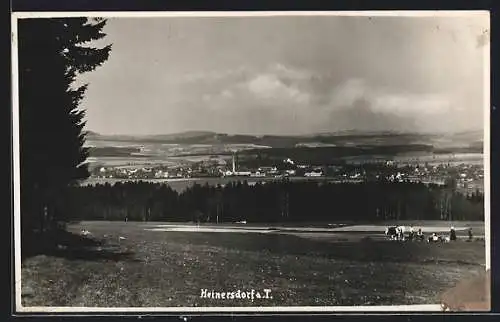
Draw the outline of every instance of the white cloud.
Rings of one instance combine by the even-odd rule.
[[[232,91],[225,89],[227,90],[223,90],[221,94],[222,97],[227,98],[232,98],[233,96],[233,95]]]
[[[358,100],[367,96],[369,91],[365,82],[361,79],[350,79],[335,88],[332,92],[329,104],[325,107],[330,108],[343,108],[348,107],[355,103]]]
[[[377,111],[391,113],[396,113],[402,115],[440,115],[449,112],[450,103],[444,95],[430,94],[423,94],[419,95],[413,94],[385,94],[383,95],[373,97],[373,109]]]
[[[236,100],[239,109],[247,107],[264,106],[271,108],[281,107],[288,109],[295,105],[307,107],[310,101],[312,95],[305,89],[301,87],[300,80],[305,78],[305,72],[293,69],[280,64],[269,65],[265,70],[255,70],[252,72],[246,69],[248,73],[243,77],[235,79],[234,77],[235,73],[225,73],[226,77],[222,77],[222,73],[217,74],[219,78],[217,83],[209,82],[204,86],[205,90],[200,93],[203,101],[210,108],[222,109],[225,104],[232,104],[228,107],[234,108]],[[214,77],[215,74],[207,78]],[[227,102],[231,99],[231,103]]]
[[[362,99],[369,103],[371,109],[375,112],[397,114],[403,116],[407,115],[411,116],[418,114],[434,115],[449,112],[451,105],[450,101],[445,93],[419,93],[397,92],[391,92],[390,90],[378,88],[372,84],[368,84],[365,80],[353,78],[334,88],[331,92],[329,102],[322,108],[329,109],[347,109],[357,101]]]
[[[291,101],[297,103],[306,103],[309,99],[309,94],[301,91],[296,86],[284,84],[276,75],[270,74],[260,74],[249,81],[245,84],[249,92],[259,99],[272,99],[276,101],[282,101],[286,103]]]
[[[277,64],[274,64],[269,68],[271,72],[279,77],[283,77],[295,80],[305,80],[310,79],[313,75],[310,71],[294,68],[287,66],[284,65],[280,63],[275,63]]]
[[[325,81],[324,75],[309,73],[280,64],[273,64],[262,70],[255,70],[236,80],[232,77],[221,78],[217,84],[208,83],[207,92],[202,94],[202,107],[208,110],[252,116],[256,113],[285,120],[294,126],[303,128],[304,133],[313,128],[341,127],[353,122],[364,128],[376,127],[378,129],[385,126],[402,128],[416,126],[422,128],[439,127],[439,119],[451,111],[451,102],[445,93],[421,93],[403,92],[385,87],[379,87],[365,79],[351,78],[335,86],[329,91],[319,91],[315,88],[318,80]]]
[[[188,73],[184,74],[181,80],[186,83],[201,82],[208,82],[221,80],[228,79],[228,78],[241,76],[250,71],[246,66],[241,66],[235,69],[219,70],[215,70],[203,71]]]
[[[251,80],[248,84],[248,89],[253,93],[258,96],[266,97],[266,98],[271,96],[276,92],[283,88],[282,84],[274,77],[270,75],[259,75]]]

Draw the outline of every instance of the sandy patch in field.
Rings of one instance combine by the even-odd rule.
[[[197,232],[245,232],[266,233],[274,231],[285,232],[298,232],[321,233],[350,232],[361,232],[384,233],[386,226],[378,225],[358,225],[330,228],[297,227],[277,227],[273,226],[267,227],[245,226],[236,227],[232,226],[204,226],[182,225],[168,225],[163,224],[151,226],[145,230],[156,231],[174,231]],[[446,233],[450,231],[450,226],[414,226],[415,231],[420,228],[426,233],[432,232],[441,233]],[[464,231],[468,229],[468,227],[459,227],[455,226],[455,231]],[[404,226],[407,233],[411,226]]]
[[[269,233],[273,230],[259,229],[252,229],[230,228],[226,228],[204,227],[200,227],[186,226],[184,227],[156,228],[144,229],[150,231],[161,231],[165,232],[169,231],[180,232],[207,232],[230,233],[235,233],[233,232],[242,233]]]
[[[223,229],[246,230],[270,230],[270,227],[262,227],[242,225],[243,226],[231,226],[223,224],[219,225],[207,225],[203,224],[199,225],[193,224],[160,224],[156,225],[149,225],[150,228],[174,229],[180,228],[181,229],[202,228],[219,229]]]
[[[297,229],[263,229],[265,228],[256,229],[241,227],[236,228],[208,227],[185,226],[175,227],[171,226],[169,227],[145,228],[146,231],[165,232],[181,232],[204,233],[253,233],[268,234],[270,233],[292,235],[303,238],[314,239],[327,239],[331,241],[338,241],[342,242],[349,241],[361,241],[369,237],[370,239],[379,240],[387,238],[380,229],[380,233],[373,230],[366,230],[367,233],[359,234],[348,234],[354,232],[365,232],[361,230],[357,231],[353,230],[336,231],[332,229],[328,232],[323,231],[310,231],[310,229],[299,230]],[[435,232],[448,233],[450,228],[446,229],[441,230],[443,231],[433,230]],[[463,239],[467,238],[467,236],[457,236],[458,238]],[[484,238],[484,236],[475,236],[475,238]]]

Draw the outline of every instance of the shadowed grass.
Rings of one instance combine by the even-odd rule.
[[[28,258],[40,255],[44,255],[52,257],[61,257],[70,260],[77,260],[77,259],[94,261],[105,260],[112,260],[117,261],[130,256],[131,252],[122,252],[100,240],[89,237],[83,236],[64,230],[58,229],[42,234],[38,233],[34,233],[23,240],[22,255],[22,262]]]

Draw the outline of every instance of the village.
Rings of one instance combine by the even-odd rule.
[[[457,190],[466,193],[472,193],[478,191],[483,192],[484,182],[484,173],[483,166],[479,164],[464,163],[458,164],[443,163],[431,164],[414,164],[392,161],[375,162],[360,164],[340,163],[321,166],[313,166],[305,164],[298,164],[289,158],[285,159],[273,166],[263,166],[255,168],[239,166],[237,157],[233,156],[232,161],[227,163],[218,159],[209,159],[189,164],[167,165],[106,166],[96,167],[91,171],[91,178],[100,179],[147,180],[192,179],[217,178],[234,178],[240,177],[244,180],[278,178],[295,178],[326,179],[339,182],[359,182],[385,180],[392,182],[405,182],[443,184],[450,179],[454,179]]]

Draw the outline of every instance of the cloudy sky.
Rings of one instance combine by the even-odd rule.
[[[465,16],[461,17],[380,17],[325,16],[293,17],[210,17],[114,18],[107,21],[105,42],[114,44],[110,59],[99,69],[82,77],[82,81],[91,83],[82,105],[87,111],[87,129],[106,134],[162,134],[193,130],[206,130],[229,133],[274,134],[299,134],[347,130],[376,131],[380,130],[433,132],[482,129],[485,99],[483,84],[485,70],[483,58],[484,44],[488,42],[488,17]]]

